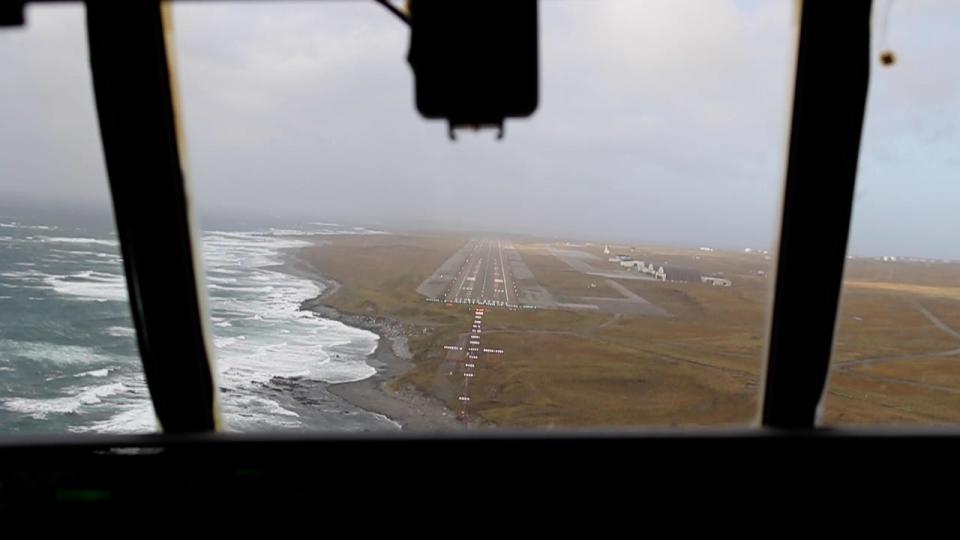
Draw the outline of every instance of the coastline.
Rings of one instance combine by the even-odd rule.
[[[439,400],[423,395],[412,389],[397,390],[390,388],[389,383],[413,368],[412,354],[407,346],[407,336],[419,329],[387,318],[349,313],[344,313],[325,303],[325,299],[336,293],[341,287],[340,283],[320,273],[307,261],[298,256],[297,249],[284,252],[284,262],[281,271],[320,283],[322,290],[318,296],[304,300],[300,304],[300,310],[312,312],[323,318],[339,321],[349,326],[366,330],[375,333],[379,337],[375,351],[365,359],[377,372],[371,376],[359,381],[329,384],[327,390],[356,407],[384,416],[400,425],[402,430],[430,431],[466,429],[467,425],[456,419],[456,415]]]

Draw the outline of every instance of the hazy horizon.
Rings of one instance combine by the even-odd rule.
[[[487,230],[584,240],[646,244],[771,249],[776,243],[792,79],[795,23],[793,2],[589,2],[541,2],[541,103],[532,119],[507,123],[505,141],[497,142],[491,132],[464,133],[455,144],[447,140],[445,124],[422,120],[413,108],[412,76],[405,60],[408,30],[373,2],[302,4],[178,4],[174,7],[177,60],[188,151],[185,161],[200,221],[237,218],[312,220],[391,226],[419,223],[456,230]],[[957,121],[960,70],[946,68],[954,44],[948,17],[960,9],[945,2],[893,4],[885,32],[876,32],[875,49],[890,46],[901,60],[891,70],[874,65],[861,156],[850,253],[859,256],[889,255],[960,259],[960,250],[951,235],[957,223],[953,209],[960,187],[951,181],[952,150],[960,140]],[[0,61],[10,82],[0,89],[0,163],[5,163],[0,195],[7,207],[26,203],[107,212],[109,200],[88,71],[82,7],[68,5],[29,8],[26,28],[0,31]]]

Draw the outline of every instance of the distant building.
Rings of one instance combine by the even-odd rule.
[[[702,275],[700,270],[691,268],[666,265],[660,265],[655,274],[655,278],[664,281],[695,283],[702,283]]]

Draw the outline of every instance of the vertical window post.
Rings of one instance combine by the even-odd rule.
[[[91,65],[99,123],[134,323],[137,331],[138,345],[156,414],[165,433],[207,432],[216,428],[215,389],[205,337],[202,303],[198,285],[189,202],[180,161],[174,90],[172,86],[164,34],[164,20],[160,0],[127,0],[120,2],[87,1],[87,22]]]
[[[762,412],[762,425],[778,428],[813,428],[826,382],[831,357],[836,316],[843,275],[869,75],[871,0],[849,0],[841,2],[803,1],[797,60],[793,109],[776,276]]]

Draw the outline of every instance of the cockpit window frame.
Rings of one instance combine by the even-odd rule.
[[[92,72],[102,140],[140,350],[155,410],[164,433],[171,435],[215,432],[219,423],[203,295],[199,292],[197,238],[181,161],[175,82],[165,29],[170,2],[154,0],[115,2],[86,0]],[[769,312],[764,383],[756,425],[773,430],[815,430],[830,364],[844,266],[869,78],[870,23],[872,0],[837,2],[801,2],[788,156],[785,173],[775,285]],[[806,272],[807,260],[818,260],[818,272]],[[644,431],[627,431],[623,436],[643,436]],[[15,16],[3,20],[16,24]]]

